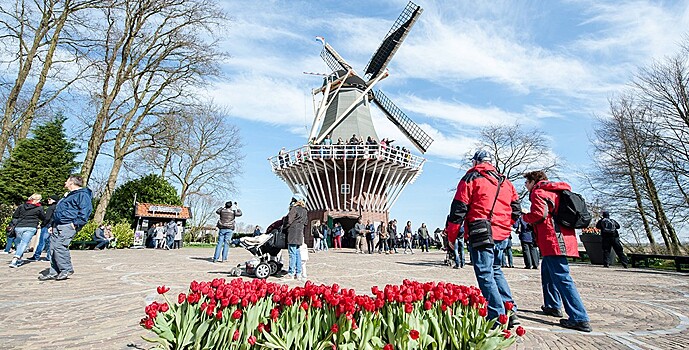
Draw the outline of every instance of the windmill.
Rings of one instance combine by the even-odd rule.
[[[323,78],[323,85],[313,90],[315,116],[308,138],[310,144],[294,150],[282,151],[276,156],[269,158],[274,173],[286,182],[292,191],[306,196],[310,219],[324,221],[339,220],[345,229],[353,225],[359,217],[376,221],[387,221],[389,210],[398,198],[404,188],[420,175],[425,159],[385,144],[381,144],[372,122],[370,106],[375,104],[383,113],[410,141],[421,153],[425,153],[434,140],[414,122],[381,91],[377,87],[378,83],[389,76],[387,66],[423,10],[413,2],[409,2],[372,56],[364,70],[363,76],[358,75],[349,63],[322,37],[316,37],[323,44],[320,55],[332,72]],[[335,139],[350,140],[351,136],[354,140],[358,137],[370,139],[364,144],[351,143],[335,144]]]

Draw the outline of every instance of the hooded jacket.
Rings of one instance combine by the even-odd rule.
[[[459,226],[464,223],[465,232],[468,232],[468,224],[476,220],[487,219],[496,196],[499,174],[492,164],[483,162],[468,170],[457,186],[457,190],[451,205],[446,227],[449,241],[454,242],[459,233]],[[501,241],[510,237],[512,226],[521,212],[521,208],[516,190],[511,182],[505,179],[502,183],[493,212],[491,224],[494,241]]]
[[[90,189],[86,188],[80,188],[70,192],[64,197],[58,201],[53,216],[53,226],[57,225],[74,224],[77,231],[87,223],[92,211],[92,193]]]
[[[17,207],[12,216],[14,223],[15,227],[30,227],[37,228],[44,220],[44,211],[40,204],[41,203],[35,203],[27,202]]]
[[[539,181],[533,188],[530,194],[531,207],[530,212],[522,216],[523,220],[533,226],[534,234],[534,238],[543,256],[558,256],[579,257],[577,239],[574,229],[559,226],[554,222],[553,214],[559,206],[559,192],[572,189],[567,183],[561,182]]]

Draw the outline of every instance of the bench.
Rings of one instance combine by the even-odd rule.
[[[98,242],[92,240],[90,241],[72,241],[70,245],[70,248],[75,248],[81,250],[90,249],[88,250],[93,250],[98,244]]]
[[[645,267],[649,267],[649,259],[654,259],[673,260],[675,264],[676,270],[682,272],[682,264],[689,265],[689,256],[659,255],[661,254],[648,254],[630,253],[629,257],[631,261],[631,267],[637,267],[637,263],[643,261],[645,265]]]

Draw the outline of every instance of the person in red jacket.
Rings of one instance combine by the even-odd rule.
[[[452,203],[446,225],[448,240],[452,248],[459,232],[460,225],[464,224],[465,234],[469,239],[470,253],[478,285],[488,302],[488,319],[498,319],[500,315],[506,315],[505,302],[514,303],[510,288],[501,270],[502,255],[507,247],[512,225],[519,216],[521,210],[517,193],[512,183],[499,173],[491,163],[491,155],[483,150],[478,150],[471,159],[473,167],[468,171],[458,184],[456,193]],[[509,319],[509,327],[520,323],[514,312]],[[513,311],[517,310],[515,304]]]
[[[550,182],[543,171],[533,171],[525,174],[525,186],[530,192],[530,199],[531,205],[530,212],[523,215],[523,220],[533,226],[535,240],[543,258],[541,264],[541,274],[544,304],[541,308],[545,314],[557,317],[562,317],[561,307],[563,305],[569,317],[568,319],[560,319],[560,326],[585,332],[591,332],[588,315],[573,280],[570,275],[567,257],[578,257],[578,245],[574,229],[558,225],[555,221],[552,213],[556,212],[559,205],[559,192],[572,189],[569,184],[562,182]]]

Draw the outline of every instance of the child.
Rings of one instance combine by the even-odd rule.
[[[308,255],[308,248],[306,244],[305,243],[300,246],[301,264],[301,269],[302,273],[300,277],[300,280],[305,280],[309,277],[307,277],[306,264],[309,258]]]

